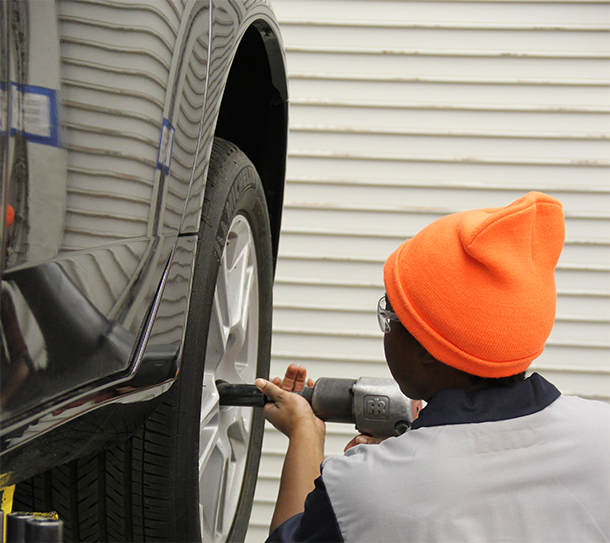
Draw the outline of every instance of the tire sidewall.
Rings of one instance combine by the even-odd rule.
[[[239,214],[248,220],[255,244],[258,270],[259,308],[259,325],[257,377],[268,378],[271,340],[271,328],[273,264],[269,221],[263,189],[256,169],[240,150],[228,142],[216,139],[212,153],[198,242],[197,254],[184,348],[178,383],[178,450],[185,453],[177,456],[176,474],[184,474],[184,481],[178,481],[177,521],[183,520],[184,541],[199,541],[201,537],[199,522],[199,424],[205,356],[215,288],[222,254],[233,219]],[[241,541],[245,536],[256,482],[264,424],[263,410],[254,409],[248,452],[240,497],[234,521],[227,541]]]

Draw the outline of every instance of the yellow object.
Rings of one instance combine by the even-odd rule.
[[[4,514],[5,521],[3,524],[2,542],[6,541],[6,516],[12,512],[13,498],[14,493],[15,489],[15,485],[11,485],[13,486],[6,487],[1,490],[2,496],[1,508]]]
[[[6,541],[6,516],[13,511],[13,500],[15,488],[15,485],[4,488],[0,487],[1,499],[1,508],[4,513],[4,518],[2,538],[0,540],[2,543]],[[57,512],[52,511],[50,512],[24,512],[34,516],[50,518],[56,520],[59,518]]]

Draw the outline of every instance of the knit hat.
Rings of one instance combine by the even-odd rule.
[[[449,215],[434,222],[401,245],[386,261],[384,275],[386,291],[393,310],[410,333],[439,361],[465,372],[483,377],[497,378],[522,373],[541,352],[554,324],[556,301],[554,270],[564,244],[564,221],[561,203],[548,195],[531,192],[506,207],[474,210]]]

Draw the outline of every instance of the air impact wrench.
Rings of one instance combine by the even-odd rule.
[[[318,379],[313,387],[306,387],[300,392],[294,392],[305,398],[311,404],[314,414],[324,421],[356,424],[356,428],[359,433],[382,439],[388,437],[401,435],[408,430],[421,409],[421,401],[415,401],[408,398],[402,393],[398,385],[393,379],[362,377],[358,379],[322,378]],[[239,384],[232,384],[222,381],[217,381],[217,387],[220,397],[220,406],[239,406],[262,407],[270,400],[257,389],[255,385]]]

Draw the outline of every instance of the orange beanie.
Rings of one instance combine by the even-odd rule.
[[[554,323],[556,302],[554,271],[564,243],[564,221],[561,202],[542,193],[532,192],[506,207],[483,209],[457,213],[439,219],[405,242],[387,259],[384,270],[385,287],[390,303],[404,326],[434,357],[448,365],[474,375],[497,378],[513,375],[524,371],[543,350]]]

